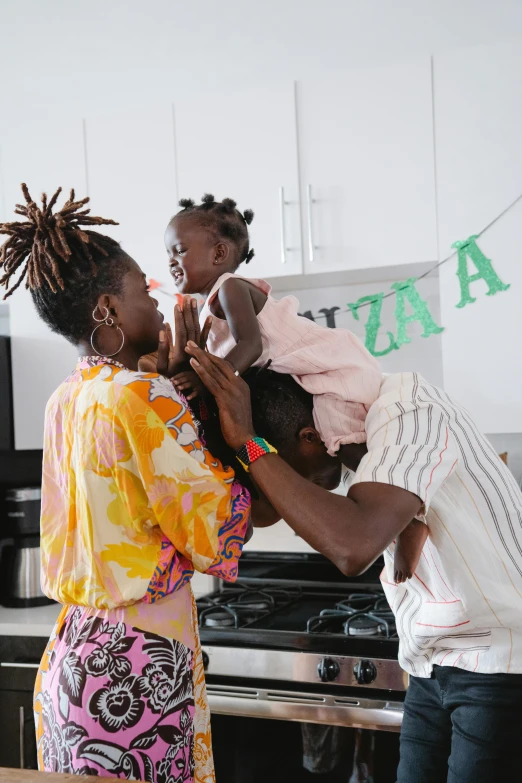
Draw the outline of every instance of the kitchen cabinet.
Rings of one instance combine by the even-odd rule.
[[[178,186],[180,197],[193,198],[198,203],[204,193],[210,192],[219,200],[225,197],[233,198],[242,212],[248,208],[254,209],[255,217],[249,229],[255,256],[251,263],[240,268],[240,274],[253,277],[270,277],[302,273],[302,259],[294,85],[290,82],[246,89],[226,86],[218,91],[198,92],[177,95],[175,99],[175,116]]]
[[[91,195],[94,214],[119,220],[122,226],[101,227],[102,231],[117,238],[148,274],[172,287],[167,274],[167,258],[163,243],[163,234],[169,217],[175,210],[176,201],[172,117],[171,108],[167,103],[163,110],[148,108],[89,114],[85,120],[68,110],[55,110],[48,116],[36,116],[28,123],[10,126],[0,133],[2,145],[2,178],[7,219],[11,219],[13,204],[21,202],[20,182],[26,181],[34,199],[45,189],[50,193],[60,184],[66,192],[74,185],[78,196]],[[12,341],[12,358],[15,449],[42,449],[45,404],[52,393],[76,364],[76,350],[61,337],[53,334],[37,316],[29,292],[22,287],[8,300]]]
[[[150,278],[156,279],[173,292],[174,287],[168,272],[168,262],[163,239],[168,220],[177,209],[175,155],[172,106],[167,102],[160,106],[129,107],[87,114],[85,121],[87,170],[89,190],[95,214],[119,221],[119,226],[100,227],[100,230],[116,238]]]
[[[32,114],[30,118],[24,117],[19,121],[13,117],[0,130],[2,178],[6,220],[14,219],[14,205],[24,200],[19,183],[26,182],[35,201],[44,189],[50,196],[58,186],[63,186],[65,193],[73,186],[80,197],[86,193],[86,179],[82,119],[69,110],[58,110],[55,106],[52,111]],[[38,317],[28,291],[22,286],[8,299],[11,340],[15,449],[42,449],[44,413],[47,400],[57,386],[70,372],[76,361],[76,352],[63,338],[54,334]]]
[[[478,233],[522,193],[522,101],[522,55],[518,43],[504,43],[499,45],[464,48],[434,58],[434,80],[440,247],[442,258],[450,253],[452,243]],[[461,299],[456,258],[439,269],[441,308],[443,369],[445,390],[469,409],[481,430],[489,433],[522,432],[522,400],[519,392],[522,381],[522,358],[519,345],[520,321],[520,287],[522,283],[522,267],[515,259],[522,244],[521,202],[476,242],[505,284],[512,285],[509,290],[486,297],[487,287],[483,280],[470,283],[470,292],[477,302],[456,308]],[[468,260],[469,275],[478,271]]]
[[[0,691],[0,719],[2,723],[2,740],[0,746],[0,762],[2,766],[24,769],[38,769],[35,735],[35,727],[33,711],[33,691],[29,688],[23,691]]]
[[[0,767],[9,767],[29,769],[37,769],[37,760],[33,706],[33,691],[38,666],[47,642],[47,638],[33,637],[26,638],[18,637],[0,637],[0,722],[2,729],[0,748]]]
[[[431,60],[426,57],[414,62],[348,70],[328,78],[306,79],[298,84],[297,105],[302,211],[306,231],[305,272],[309,273],[392,265],[437,260],[437,250],[431,75]]]

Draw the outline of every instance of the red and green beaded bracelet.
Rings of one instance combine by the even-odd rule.
[[[244,444],[236,453],[236,457],[245,470],[249,472],[251,464],[264,455],[272,453],[277,455],[278,451],[264,439],[259,437],[255,437]]]

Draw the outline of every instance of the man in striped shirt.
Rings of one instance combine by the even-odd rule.
[[[405,704],[398,783],[476,783],[522,779],[522,505],[522,495],[512,475],[473,422],[467,411],[414,372],[384,376],[379,397],[370,409],[366,418],[367,445],[343,445],[337,459],[328,456],[312,423],[313,400],[290,377],[268,372],[250,376],[253,419],[245,386],[222,361],[198,351],[198,372],[218,401],[224,437],[234,449],[257,433],[277,447],[280,455],[269,454],[251,464],[251,475],[264,496],[253,507],[254,524],[266,525],[281,517],[301,536],[351,576],[362,572],[384,551],[385,567],[380,579],[395,615],[400,641],[399,662],[411,676]],[[395,584],[393,574],[394,540],[414,517],[426,523],[430,532],[414,575],[404,583]],[[347,498],[324,492],[340,482],[340,460],[355,473]]]
[[[514,761],[520,754],[517,737],[522,725],[522,512],[522,496],[516,481],[484,436],[477,429],[468,412],[415,373],[386,376],[379,399],[370,410],[366,422],[368,454],[360,461],[352,486],[372,481],[404,489],[423,500],[418,516],[428,524],[429,535],[413,578],[397,586],[393,578],[393,543],[385,551],[385,569],[380,579],[394,613],[400,638],[399,661],[411,676],[401,736],[401,759],[398,776],[399,783],[438,781],[483,781],[522,779],[522,770]]]

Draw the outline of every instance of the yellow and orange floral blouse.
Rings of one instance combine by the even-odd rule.
[[[248,493],[235,483],[233,471],[212,458],[200,439],[189,411],[168,380],[154,374],[132,372],[112,361],[81,359],[75,372],[55,391],[47,406],[44,451],[41,530],[42,584],[45,593],[62,604],[90,607],[96,615],[108,614],[150,632],[174,638],[193,649],[196,644],[191,590],[188,585],[195,569],[232,581],[237,577],[237,565],[249,520],[250,504]]]

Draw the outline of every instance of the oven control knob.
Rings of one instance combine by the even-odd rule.
[[[365,685],[374,682],[377,676],[377,670],[375,666],[371,661],[363,659],[356,664],[354,668],[354,675],[358,684]]]
[[[209,658],[208,654],[204,651],[202,651],[202,659],[203,663],[204,671],[207,671],[209,664]]]
[[[325,683],[327,682],[331,682],[337,679],[340,673],[340,668],[338,663],[334,660],[330,658],[324,658],[318,665],[317,669],[320,680]]]

